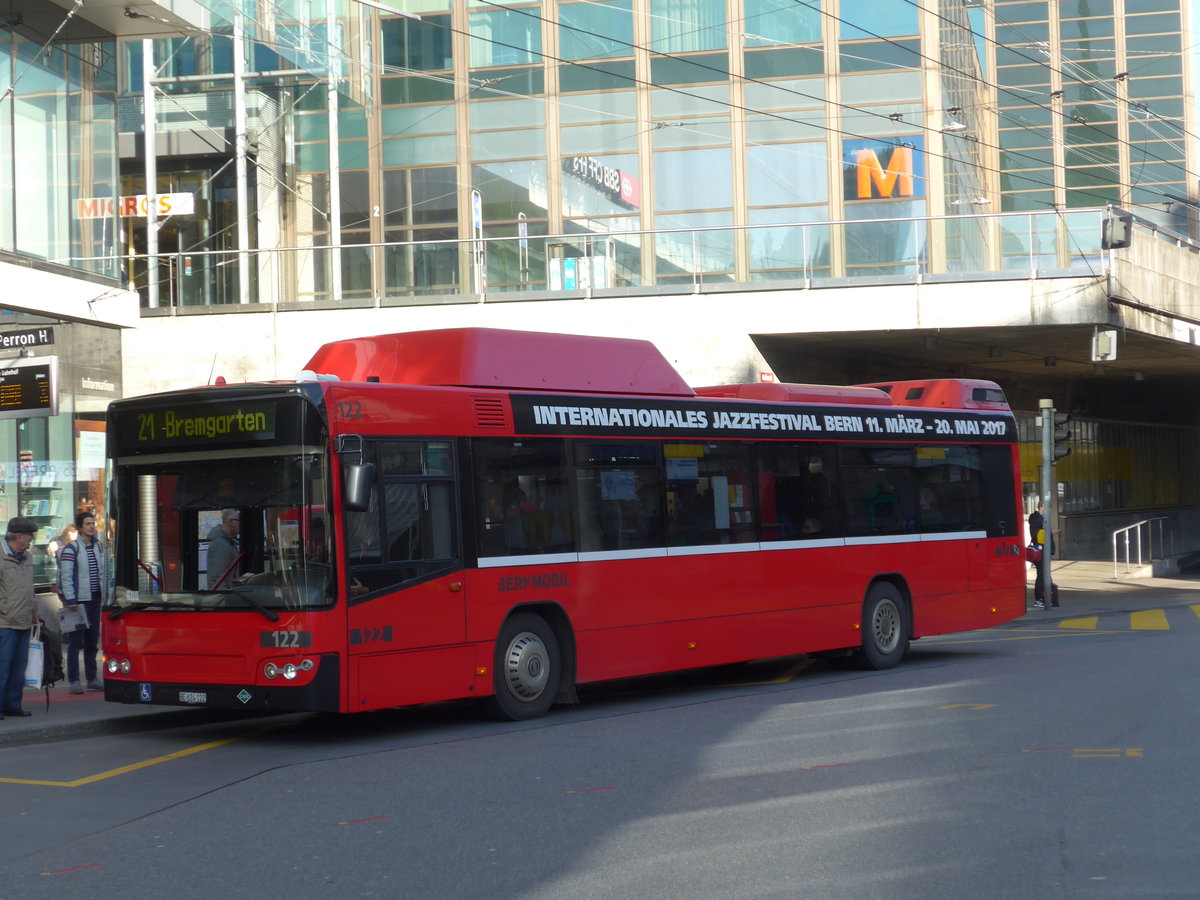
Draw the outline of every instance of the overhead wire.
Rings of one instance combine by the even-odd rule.
[[[699,69],[719,74],[724,78],[737,78],[745,82],[762,85],[824,104],[882,120],[890,119],[888,114],[869,108],[857,107],[809,94],[790,88],[784,88],[773,82],[768,82],[745,75],[736,75],[729,70],[684,58],[689,63]],[[1014,173],[977,163],[967,162],[973,168],[998,175],[1003,174],[1029,182],[1039,187],[1054,187],[1054,183]],[[719,101],[703,97],[698,97],[734,110],[771,117],[795,123],[793,119],[785,115],[747,107],[727,101]],[[588,64],[556,57],[543,51],[530,51],[515,45],[507,45],[502,42],[488,41],[497,44],[526,52],[534,52],[543,59],[580,66],[584,68],[594,68]],[[669,85],[659,85],[643,81],[631,76],[619,76],[635,84],[648,86],[661,90],[670,90],[689,96],[698,96]],[[879,135],[862,134],[824,125],[814,125],[826,131],[846,137],[879,139]],[[609,39],[633,49],[662,56],[672,57],[674,55],[628,41]],[[1108,203],[1110,198],[1106,195],[1080,189],[1075,192],[1081,196],[1094,196],[1100,205]],[[923,123],[906,123],[913,126],[916,130],[928,133],[943,133],[941,129],[934,128]],[[962,158],[930,151],[926,148],[925,152],[928,156],[945,160],[962,160]],[[544,22],[551,22],[543,16],[521,9],[510,10]],[[480,5],[510,9],[494,0],[479,0]],[[977,139],[975,143],[998,151],[1002,148]],[[840,18],[824,11],[813,9],[840,22]],[[559,23],[550,23],[562,28],[578,29]],[[793,0],[799,5],[814,8],[801,0]],[[935,62],[939,62],[917,53],[920,58]],[[1011,151],[1012,155],[1025,156],[1018,151]],[[461,30],[451,28],[452,32]],[[968,74],[955,70],[959,74]]]
[[[702,68],[719,73],[725,78],[739,77],[748,82],[755,83],[787,91],[817,102],[837,106],[843,109],[865,114],[877,118],[884,118],[884,114],[867,109],[852,107],[846,104],[836,103],[814,95],[807,95],[801,92],[783,88],[772,82],[766,82],[747,76],[734,76],[728,71],[720,68],[691,62],[694,65],[698,65]],[[495,45],[508,47],[516,51],[531,52],[545,60],[553,61],[578,66],[584,68],[595,68],[579,60],[569,60],[553,56],[542,51],[530,51],[526,48],[515,45],[507,45],[502,42],[481,37],[468,31],[464,31],[437,22],[437,27],[441,27],[456,33],[462,33],[471,40],[482,40]],[[931,154],[931,156],[940,156],[944,159],[951,158],[962,161],[967,165],[986,172],[1008,174],[1012,177],[1037,187],[1054,187],[1053,183],[1024,174],[1019,174],[1020,170],[1010,173],[1008,171],[984,166],[977,162],[965,160],[960,157],[948,157],[944,154]],[[495,3],[490,0],[482,0],[483,4],[532,17],[544,22],[551,21],[539,14],[535,14],[523,9],[512,9],[500,3]],[[771,116],[787,121],[794,121],[789,116],[767,112],[749,107],[726,103],[729,108],[745,112]],[[617,41],[633,49],[641,49],[647,52],[669,57],[673,54],[648,47],[641,47],[629,42]],[[864,135],[853,132],[832,128],[825,127],[827,131],[850,137],[878,137],[878,135]],[[933,133],[940,130],[918,123],[907,123],[915,126],[923,131]],[[562,23],[555,23],[561,28],[566,28],[590,36],[587,32]],[[847,23],[866,34],[878,37],[877,35],[852,23]],[[1004,151],[1011,157],[1028,156],[1018,151],[1009,151]],[[1108,202],[1108,195],[1095,194],[1096,199],[1100,202]],[[682,32],[679,34],[689,34],[710,29],[714,25],[699,29],[693,29],[689,32]],[[814,9],[814,11],[831,17],[839,21],[846,21],[839,17]],[[993,145],[976,141],[983,146],[998,150],[1003,149]],[[632,84],[646,84],[635,78],[627,78]],[[934,61],[920,54],[916,54],[924,59],[941,64],[940,61]],[[974,77],[973,73],[966,73],[950,68],[956,72]],[[697,96],[685,91],[674,90],[689,96]],[[1092,192],[1080,190],[1079,195],[1088,195]],[[668,86],[649,85],[655,87],[673,89]],[[1004,90],[1000,85],[990,85],[999,89]],[[1039,162],[1035,157],[1030,157],[1033,162]],[[813,8],[809,4],[801,2],[801,4]],[[959,27],[959,23],[952,23]],[[914,3],[919,8],[924,8]]]
[[[799,124],[796,120],[789,116],[729,102],[714,101],[710,98],[700,96],[681,89],[666,85],[657,85],[627,76],[626,80],[632,84],[649,86],[662,90],[670,90],[685,96],[694,97],[717,103],[730,109],[753,115],[761,115]],[[599,68],[578,60],[571,60],[553,56],[542,51],[529,51],[525,48],[481,37],[468,31],[464,32],[447,25],[437,23],[436,27],[442,27],[456,33],[464,34],[471,40],[482,40],[495,45],[508,47],[517,51],[532,52],[544,60],[561,63],[584,68],[598,69]],[[939,157],[945,160],[952,160],[958,164],[979,170],[983,172],[995,174],[1008,174],[1012,177],[1028,182],[1040,187],[1053,187],[1053,183],[1045,181],[1015,172],[989,167],[961,157],[949,156],[942,154],[929,154],[930,156]],[[825,105],[830,105],[861,114],[866,114],[880,119],[887,118],[884,114],[849,106],[850,105],[829,101],[822,97],[811,95],[798,91],[782,89],[804,99]],[[776,83],[768,82],[742,75],[734,75],[726,70],[689,61],[693,65],[715,72],[726,78],[740,78],[747,82],[767,86],[773,89],[781,89]],[[846,137],[850,137],[880,139],[879,135],[867,135],[835,128],[827,125],[816,125],[810,122],[804,123],[821,129],[828,133]],[[641,49],[648,53],[669,57],[674,54],[648,47],[640,47],[636,44],[621,41],[621,43],[634,50]],[[922,123],[913,123],[905,122],[924,132],[936,133],[941,130],[927,126]],[[500,9],[510,9],[501,4],[483,0],[484,4],[496,7]],[[395,70],[404,71],[398,67],[390,67],[386,65],[380,65],[378,70],[383,71]],[[522,97],[527,96],[519,93],[511,94],[505,92],[493,90],[488,86],[492,92]],[[431,77],[431,73],[421,72],[413,72],[409,70],[410,74],[418,75],[424,77]],[[982,142],[977,142],[983,146],[998,150],[1002,148]],[[1103,202],[1107,201],[1107,195],[1095,195],[1097,199]],[[542,16],[536,15],[532,17],[544,22],[551,21]],[[1021,156],[1020,152],[1012,151],[1004,151],[1011,156]],[[695,29],[691,32],[682,32],[681,34],[693,33],[697,31],[707,30],[707,26],[701,29]],[[347,54],[340,54],[341,59],[354,59]],[[562,28],[568,28],[572,27],[561,23],[553,23]],[[530,15],[524,10],[511,10],[526,15]],[[1080,191],[1079,195],[1086,195],[1090,192]],[[455,79],[451,78],[446,80],[457,83]],[[571,29],[586,34],[581,29]],[[356,60],[360,66],[364,64],[360,61]],[[689,130],[695,130],[694,124]],[[698,120],[697,125],[704,120]],[[722,23],[723,31],[726,26]],[[924,8],[914,3],[919,8]]]
[[[1063,71],[1053,66],[1045,55],[1033,56],[1020,52],[1021,48],[1017,48],[1010,45],[1001,43],[983,33],[972,32],[988,43],[1003,49],[1031,62],[1044,67],[1053,73],[1058,74],[1060,78],[1064,77]],[[918,10],[935,16],[943,21],[955,24],[954,20],[948,18],[940,12],[926,7],[918,0],[903,0]],[[1030,105],[1042,108],[1068,122],[1072,121],[1069,115],[1043,103],[1033,101]],[[1110,136],[1091,125],[1085,121],[1084,125],[1098,131],[1106,139],[1101,143],[1112,143]],[[998,84],[989,84],[989,86],[997,88],[1000,92],[1012,94],[1012,90]],[[1187,178],[1196,178],[1194,174],[1184,166],[1180,166]],[[1130,142],[1116,137],[1115,143],[1131,146]],[[1170,160],[1155,156],[1159,161],[1169,164],[1177,164]],[[1035,36],[1030,35],[1031,43],[1039,44],[1044,42],[1038,41]],[[1019,27],[1019,23],[1011,25],[992,20],[998,24],[1005,24],[1009,27]],[[1115,100],[1126,102],[1118,95],[1114,95]],[[794,0],[802,5],[809,5],[803,0]],[[1078,83],[1077,79],[1068,79]],[[1164,53],[1159,56],[1169,55]]]

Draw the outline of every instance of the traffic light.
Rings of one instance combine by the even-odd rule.
[[[1053,429],[1052,438],[1053,442],[1052,453],[1052,460],[1062,459],[1072,452],[1069,442],[1072,433],[1068,426],[1071,418],[1068,413],[1053,412]]]

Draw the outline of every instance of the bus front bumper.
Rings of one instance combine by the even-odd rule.
[[[314,677],[308,684],[292,685],[284,681],[268,684],[220,684],[153,682],[130,680],[118,680],[118,676],[107,675],[104,680],[105,701],[143,705],[166,705],[225,710],[250,710],[339,712],[340,690],[338,653],[323,654]]]

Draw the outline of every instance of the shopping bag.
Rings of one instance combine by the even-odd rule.
[[[24,684],[26,688],[41,689],[43,681],[44,655],[44,647],[41,637],[41,625],[36,625],[33,630],[28,647],[28,657],[25,672]]]
[[[1036,564],[1041,562],[1043,557],[1043,549],[1032,544],[1026,547],[1027,562]]]
[[[60,622],[60,629],[63,634],[68,634],[78,631],[86,630],[88,626],[88,621],[85,608],[82,604],[78,604],[73,609],[69,606],[64,605],[57,612]]]

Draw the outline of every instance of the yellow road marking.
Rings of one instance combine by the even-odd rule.
[[[1195,605],[1189,606],[1196,616],[1200,617],[1200,604]]]
[[[1131,628],[1135,630],[1170,630],[1164,610],[1160,609],[1153,609],[1134,612],[1130,613]]]
[[[1096,630],[1099,616],[1091,616],[1062,620],[1059,624],[1058,628],[1069,629]]]
[[[161,756],[70,781],[59,781],[7,778],[0,777],[0,783],[73,788],[93,783],[155,765],[185,757],[231,743],[241,738],[235,737],[211,742]]]
[[[973,704],[961,703],[939,706],[938,710],[947,710],[964,707],[976,711],[992,708],[997,704],[983,704],[975,703]]]
[[[765,681],[760,681],[745,683],[739,683],[730,686],[740,687],[755,686],[777,684],[785,684],[790,682],[798,675],[807,668],[814,664],[815,660],[810,658],[801,661],[790,668],[777,678]]]

